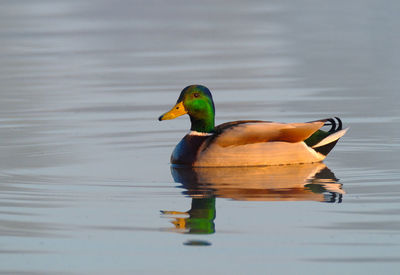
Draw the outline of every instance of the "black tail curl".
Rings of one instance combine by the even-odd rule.
[[[325,120],[320,120],[321,122],[325,122],[324,126],[331,126],[330,130],[327,132],[330,134],[332,134],[340,130],[342,130],[342,126],[343,126],[341,119],[337,117],[332,117],[334,118],[323,119]],[[314,150],[326,156],[331,151],[338,141],[338,139],[332,142],[316,148],[314,148]]]
[[[331,127],[328,132],[328,133],[332,133],[336,132],[340,130],[342,130],[343,125],[341,119],[338,117],[334,117],[330,118],[313,121],[311,122],[325,122],[324,126],[331,126]]]
[[[324,126],[331,126],[331,129],[327,132],[331,133],[338,132],[336,131],[342,130],[342,126],[343,126],[341,119],[338,117],[332,117],[334,118],[329,118],[324,121],[329,122],[324,124]],[[335,120],[336,118],[336,122]]]

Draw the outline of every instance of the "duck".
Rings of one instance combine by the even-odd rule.
[[[257,120],[242,120],[228,122],[215,126],[215,107],[212,95],[209,89],[202,85],[189,85],[182,90],[174,107],[169,111],[161,115],[158,119],[160,121],[173,119],[186,114],[189,115],[191,125],[189,133],[185,135],[173,150],[170,160],[172,166],[179,167],[228,167],[284,165],[322,162],[333,148],[341,137],[347,132],[348,128],[344,129],[340,118],[336,117],[322,119],[301,123],[285,123]]]

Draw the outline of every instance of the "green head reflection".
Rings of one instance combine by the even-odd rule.
[[[214,221],[216,216],[215,205],[215,197],[209,198],[192,198],[191,209],[185,212],[171,211],[160,211],[165,215],[173,217],[172,223],[175,226],[174,231],[190,234],[213,234],[215,231],[215,226]]]

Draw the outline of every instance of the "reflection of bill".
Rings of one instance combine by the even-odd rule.
[[[172,167],[171,171],[175,181],[180,183],[186,189],[183,193],[193,198],[191,208],[188,212],[168,211],[162,211],[163,214],[173,217],[174,231],[192,234],[211,234],[215,232],[214,220],[216,215],[215,208],[215,198],[220,197],[238,200],[277,201],[304,201],[341,202],[344,191],[338,180],[329,168],[323,162],[313,164],[259,167],[211,168],[182,168]]]

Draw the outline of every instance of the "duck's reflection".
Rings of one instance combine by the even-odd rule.
[[[344,192],[340,183],[331,170],[323,163],[280,166],[257,167],[213,168],[188,168],[170,167],[174,181],[182,184],[182,188],[186,189],[183,193],[192,197],[191,209],[185,212],[171,211],[162,211],[162,213],[173,217],[174,231],[185,233],[200,234],[210,234],[215,232],[214,220],[216,215],[215,206],[215,198],[219,197],[237,200],[268,201],[302,201],[341,202]]]

